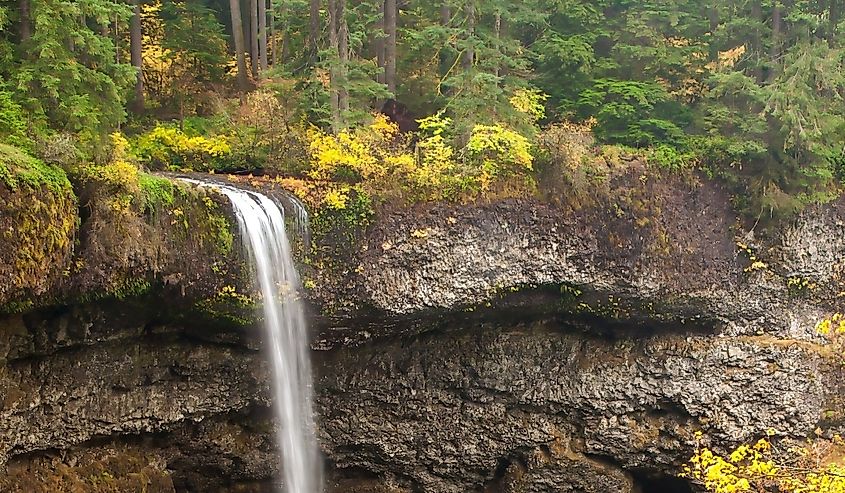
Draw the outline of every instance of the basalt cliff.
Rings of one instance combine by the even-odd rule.
[[[312,324],[318,432],[328,469],[329,492],[687,492],[695,489],[674,475],[694,451],[698,431],[719,451],[775,430],[778,437],[798,439],[843,430],[841,355],[836,341],[817,332],[816,323],[842,309],[845,289],[845,201],[817,206],[762,232],[737,217],[725,192],[707,178],[674,176],[633,167],[612,177],[603,196],[575,205],[548,192],[543,197],[381,208],[366,222],[297,242]],[[277,473],[267,367],[232,212],[223,197],[182,184],[168,206],[136,215],[114,210],[103,192],[34,186],[0,190],[0,472],[0,492],[60,491],[237,492],[269,491]],[[281,195],[266,181],[242,183]]]

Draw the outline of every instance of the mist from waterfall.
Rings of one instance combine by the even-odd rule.
[[[239,189],[230,185],[186,179],[190,182],[217,190],[229,198],[236,214],[245,249],[254,265],[254,272],[262,297],[262,306],[267,345],[273,373],[272,386],[275,411],[278,423],[277,444],[280,453],[285,490],[289,493],[319,493],[322,489],[322,470],[319,450],[314,432],[312,385],[307,326],[299,293],[301,287],[298,273],[294,265],[284,219],[284,211],[275,201],[260,193]],[[307,221],[307,214],[298,202],[295,207],[294,228],[302,230]]]

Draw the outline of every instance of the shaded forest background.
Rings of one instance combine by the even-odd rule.
[[[533,174],[549,160],[587,161],[586,155],[635,156],[667,169],[698,169],[723,180],[734,190],[738,207],[756,217],[795,212],[808,204],[834,199],[845,173],[845,48],[841,39],[842,1],[738,0],[733,1],[631,0],[188,0],[5,0],[0,5],[0,134],[6,144],[53,164],[130,162],[143,168],[268,172],[355,184],[366,182],[392,183],[390,176],[424,198],[442,199],[490,189],[503,178]],[[409,108],[393,120],[422,121],[415,135],[402,134],[373,112],[392,97]],[[349,189],[341,189],[327,199],[338,206],[350,199]]]

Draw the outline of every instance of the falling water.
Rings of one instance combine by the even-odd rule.
[[[185,179],[190,182],[218,190],[230,199],[237,217],[245,248],[252,258],[258,283],[263,299],[264,324],[273,370],[273,387],[276,415],[279,425],[276,443],[281,453],[284,484],[288,493],[319,493],[322,489],[322,477],[312,411],[311,371],[308,350],[307,328],[302,305],[297,296],[300,286],[299,277],[293,262],[285,227],[283,209],[267,196],[228,185]],[[307,214],[301,204],[296,203],[294,227],[307,233]]]

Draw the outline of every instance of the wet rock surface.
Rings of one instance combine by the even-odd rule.
[[[542,325],[512,330],[473,329],[420,336],[406,340],[332,352],[323,363],[324,375],[319,381],[323,440],[332,458],[343,466],[356,466],[399,475],[426,491],[479,491],[484,484],[523,483],[516,491],[631,491],[635,483],[626,471],[645,469],[670,474],[693,453],[695,431],[701,430],[717,443],[727,444],[754,438],[770,427],[790,437],[810,434],[830,402],[830,387],[818,377],[829,364],[811,348],[759,338],[742,339],[668,335],[610,341]],[[501,478],[503,462],[522,479]]]
[[[809,437],[818,426],[841,431],[841,382],[840,357],[814,327],[819,320],[842,307],[845,224],[842,201],[807,213],[766,238],[744,233],[719,189],[705,183],[639,181],[644,191],[634,196],[630,184],[617,183],[619,202],[577,212],[528,199],[475,206],[433,205],[381,213],[351,252],[344,276],[315,276],[322,283],[309,290],[313,312],[317,407],[330,491],[368,493],[447,492],[649,492],[665,482],[691,454],[695,431],[701,430],[718,450],[755,438],[771,427],[785,437]],[[164,287],[130,299],[69,302],[0,318],[0,468],[7,472],[0,491],[32,491],[31,485],[10,478],[47,478],[58,471],[84,478],[106,466],[144,475],[163,492],[270,492],[279,468],[274,458],[267,367],[256,328],[198,315],[197,307],[239,279],[239,259],[215,257],[215,268],[192,256],[190,270],[171,262],[157,274]]]

